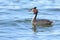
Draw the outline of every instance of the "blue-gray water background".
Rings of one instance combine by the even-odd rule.
[[[0,40],[60,40],[60,0],[0,0]],[[38,8],[39,12],[37,18],[38,19],[48,19],[54,22],[53,24],[55,24],[51,27],[47,28],[40,28],[39,30],[39,27],[37,31],[39,32],[34,33],[34,31],[32,29],[31,20],[33,16],[33,13],[29,11],[29,9],[34,7],[35,6]],[[43,30],[43,32],[40,31]]]

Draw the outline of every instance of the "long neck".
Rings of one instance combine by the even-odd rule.
[[[32,21],[35,22],[36,20],[37,14],[34,14]]]

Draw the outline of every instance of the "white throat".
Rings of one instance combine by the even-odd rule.
[[[32,22],[35,22],[36,20],[37,14],[34,14],[33,19],[32,17]]]

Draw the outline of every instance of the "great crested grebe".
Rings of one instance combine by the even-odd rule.
[[[45,19],[40,19],[38,20],[36,19],[38,11],[35,6],[32,10],[34,13],[34,15],[32,19],[32,23],[34,31],[36,31],[36,25],[44,26],[47,25],[45,26],[49,25],[52,25],[52,21]]]

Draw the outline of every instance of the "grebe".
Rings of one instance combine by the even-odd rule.
[[[34,15],[32,19],[32,23],[34,31],[36,31],[36,27],[37,25],[42,26],[47,26],[48,24],[48,26],[52,25],[53,22],[49,20],[45,19],[40,19],[38,20],[36,19],[38,11],[35,6],[33,10],[32,8],[33,13],[34,11]]]

